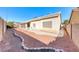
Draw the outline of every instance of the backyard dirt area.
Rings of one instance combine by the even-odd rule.
[[[25,44],[23,45],[29,48],[37,48],[46,47],[50,48],[51,47],[52,48],[61,49],[66,52],[79,52],[79,49],[77,45],[78,45],[78,41],[76,46],[75,42],[78,40],[78,37],[76,41],[71,39],[70,38],[69,36],[65,35],[62,37],[58,37],[54,38],[56,37],[46,36],[41,36],[32,32],[28,31],[29,30],[17,29],[8,29],[5,36],[4,35],[4,40],[0,42],[0,51],[3,52],[25,52],[25,51],[22,47],[22,39],[21,39],[13,34],[16,33],[25,40],[24,41],[23,43]],[[51,43],[46,44],[38,40],[38,39],[42,39],[48,41],[49,38],[53,40],[54,41],[49,42]],[[75,33],[74,36],[76,34],[77,37],[78,33],[77,35],[76,32],[75,31],[77,31],[75,28],[74,32]]]
[[[25,52],[24,48],[23,50],[21,45],[22,44],[21,39],[15,36],[13,30],[14,29],[8,29],[5,34],[3,39],[0,43],[0,52]]]
[[[42,37],[26,30],[23,30],[23,29],[16,29],[16,33],[18,34],[24,38],[24,45],[28,47],[34,47],[35,48],[35,47],[53,47],[53,48],[57,48],[57,49],[63,49],[64,51],[67,51],[67,52],[76,52],[79,51],[78,47],[74,44],[73,40],[70,39],[69,36],[66,35],[64,37],[56,37],[56,38],[52,37],[50,39],[54,39],[54,41],[52,41],[52,42],[46,45],[46,44],[43,43],[44,43],[36,39],[35,37],[39,38],[40,40],[41,38],[39,38],[39,37]],[[47,36],[42,36],[44,40],[48,39]],[[32,37],[35,36],[35,37]],[[32,35],[34,35],[32,36]],[[38,37],[39,36],[39,37]]]

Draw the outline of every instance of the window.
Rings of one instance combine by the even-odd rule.
[[[47,21],[43,22],[43,27],[50,28],[52,28],[52,21]]]
[[[34,27],[37,25],[34,23],[33,26]]]

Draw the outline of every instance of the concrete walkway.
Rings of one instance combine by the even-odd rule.
[[[11,29],[7,30],[7,31],[3,41],[0,43],[0,51],[5,52],[24,52],[25,51],[22,47],[21,43],[22,43],[20,38],[15,36],[13,33],[14,33],[12,29]]]

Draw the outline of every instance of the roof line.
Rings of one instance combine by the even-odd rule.
[[[35,18],[29,20],[23,23],[33,22],[31,21],[33,21],[42,19],[50,17],[54,17],[60,15],[62,13],[60,12],[55,12],[57,13],[53,13],[46,15]]]

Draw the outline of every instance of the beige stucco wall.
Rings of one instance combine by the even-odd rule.
[[[43,30],[54,31],[58,32],[60,29],[61,19],[59,15],[58,17],[54,18],[45,19],[38,21],[31,22],[30,25],[31,29],[34,30],[34,29],[37,30],[35,29],[39,30]],[[46,21],[52,21],[52,28],[47,28],[43,27],[43,22],[45,22]],[[36,24],[36,27],[33,27],[33,24]],[[48,25],[48,24],[47,23],[47,25]]]
[[[30,24],[30,28],[33,30],[36,29],[40,30],[38,29],[42,29],[42,21],[34,21],[36,22],[31,22]],[[36,24],[35,28],[34,26],[33,28],[33,24]]]

